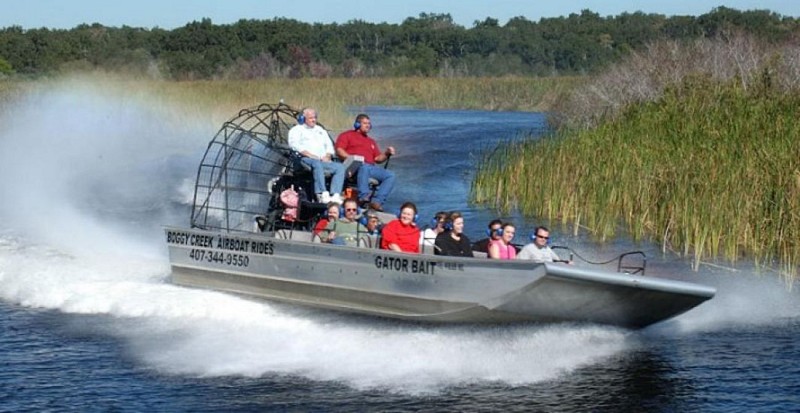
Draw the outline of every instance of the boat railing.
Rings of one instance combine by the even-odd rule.
[[[361,235],[358,239],[358,247],[365,248],[369,248],[374,249],[379,248],[379,240],[378,236],[372,235],[366,234],[368,235]]]
[[[488,253],[481,251],[476,251],[474,250],[472,251],[474,259],[475,258],[484,258],[484,259],[488,258]]]
[[[280,229],[275,231],[275,238],[282,239],[307,242],[314,242],[315,235],[310,231],[287,229]],[[316,237],[318,240],[319,238],[317,235]]]
[[[318,243],[326,243],[322,238],[320,234],[316,234],[312,231],[288,227],[290,228],[286,228],[276,229],[273,234],[274,238],[281,239],[305,242]],[[357,247],[362,248],[374,249],[379,248],[380,243],[380,239],[378,235],[365,234],[363,233],[357,238]]]
[[[560,249],[569,251],[570,255],[569,260],[562,260],[566,262],[571,262],[576,257],[582,261],[594,265],[606,265],[616,261],[617,263],[617,272],[635,275],[645,275],[647,260],[645,252],[639,250],[626,252],[604,261],[594,261],[587,259],[576,252],[572,248],[565,246],[552,246],[551,249]]]
[[[623,272],[628,273],[634,275],[638,274],[643,275],[645,274],[647,259],[645,254],[641,251],[630,251],[632,252],[627,252],[620,255],[618,261],[618,272]],[[642,259],[639,264],[627,264],[622,261],[627,257],[631,257],[632,256],[638,256]]]

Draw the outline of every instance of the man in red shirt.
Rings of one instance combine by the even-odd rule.
[[[368,134],[371,129],[371,122],[369,116],[365,114],[359,114],[355,120],[353,130],[346,131],[338,136],[335,144],[336,154],[341,159],[345,159],[351,155],[361,155],[364,159],[363,164],[359,167],[357,175],[357,188],[359,195],[359,204],[369,203],[370,208],[379,211],[383,211],[382,207],[393,188],[395,183],[395,174],[391,171],[376,165],[387,161],[389,157],[395,154],[395,148],[390,146],[382,153],[378,145]],[[378,189],[370,201],[369,178],[375,178],[379,183]]]

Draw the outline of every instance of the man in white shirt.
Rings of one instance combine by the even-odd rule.
[[[516,257],[518,259],[523,259],[532,260],[538,262],[548,262],[561,261],[557,254],[547,245],[549,238],[549,231],[545,226],[540,226],[535,229],[534,233],[531,237],[533,242],[523,247]]]
[[[314,179],[314,190],[318,202],[324,202],[333,201],[341,204],[341,195],[343,188],[345,173],[342,163],[333,162],[334,146],[326,130],[317,124],[317,117],[316,110],[312,108],[305,108],[298,119],[301,123],[289,129],[288,142],[290,147],[302,156],[301,162],[311,167]],[[325,199],[328,192],[325,187],[325,175],[326,171],[332,174],[330,190],[330,199]]]

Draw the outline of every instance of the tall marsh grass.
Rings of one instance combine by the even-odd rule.
[[[84,89],[93,88],[125,100],[144,98],[157,108],[178,117],[204,119],[212,126],[218,127],[241,109],[263,103],[275,103],[282,99],[288,104],[297,108],[312,106],[319,110],[321,120],[333,133],[351,126],[353,114],[349,112],[373,105],[407,106],[436,109],[441,108],[542,111],[547,110],[556,99],[578,81],[574,78],[540,78],[518,77],[488,78],[438,78],[276,79],[241,81],[216,80],[212,81],[190,81],[182,82],[126,78],[103,73],[93,73],[46,80],[18,82],[8,81],[0,82],[0,102],[11,100],[21,89],[29,93],[50,88],[56,83],[70,82]]]
[[[800,46],[795,41],[781,44],[770,43],[745,33],[733,32],[724,34],[712,39],[702,38],[689,41],[668,40],[651,43],[642,50],[633,51],[626,60],[589,79],[555,101],[552,109],[559,114],[556,124],[565,124],[571,127],[594,127],[606,119],[615,117],[629,105],[653,101],[661,97],[667,88],[699,73],[705,74],[718,81],[735,81],[745,90],[758,86],[763,70],[768,69],[772,75],[773,88],[783,91],[800,90]]]
[[[704,75],[689,76],[679,83],[664,88],[661,97],[651,102],[628,106],[614,117],[592,128],[563,131],[554,136],[503,144],[486,157],[473,182],[472,195],[475,201],[492,204],[503,210],[517,209],[522,213],[586,227],[600,239],[612,238],[621,228],[639,239],[654,239],[668,248],[693,256],[695,267],[703,258],[722,256],[733,262],[747,256],[760,265],[776,266],[791,279],[795,278],[800,261],[800,91],[788,91],[775,82],[768,70],[746,85],[740,79],[720,80]]]

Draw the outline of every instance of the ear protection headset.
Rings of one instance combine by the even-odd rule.
[[[535,242],[536,238],[537,238],[536,233],[537,235],[540,230],[546,230],[546,228],[539,226],[540,227],[536,227],[529,237],[531,242]],[[551,245],[551,239],[549,236],[546,241],[546,245]]]
[[[364,114],[359,114],[353,124],[353,126],[354,130],[358,130],[360,129],[362,125],[359,119],[362,118],[369,118]]]
[[[451,219],[451,212],[440,211],[442,212],[437,212],[435,216],[431,219],[429,227],[435,229],[440,222],[444,231],[453,231],[453,222]]]
[[[442,227],[444,231],[452,231],[453,229],[453,225],[452,221],[447,218],[446,217],[442,223]],[[431,223],[430,227],[432,228],[436,228],[436,227],[440,221],[435,218],[437,217],[435,217],[431,220]]]
[[[429,227],[434,228],[438,225],[439,221],[436,217],[435,217],[431,219]]]
[[[502,236],[503,232],[502,226],[494,231],[493,231],[489,228],[488,227],[486,231],[487,237],[491,237],[493,232],[497,236]]]
[[[416,213],[415,212],[414,217],[412,222],[416,224],[418,220],[418,213]],[[398,211],[396,215],[398,219],[400,218],[402,213],[402,209]]]
[[[297,118],[298,124],[304,124],[306,120],[305,113],[307,111],[312,109],[308,107],[306,107],[301,110]],[[313,111],[316,113],[316,112],[314,109]]]
[[[486,233],[487,237],[491,238],[493,234],[497,236],[502,236],[502,230],[503,222],[498,219],[494,219],[496,220],[492,220],[489,224],[489,227],[486,229]],[[491,227],[495,225],[500,225],[499,229],[492,231]]]
[[[384,225],[379,222],[375,229],[373,231],[369,231],[368,229],[367,233],[371,235],[375,235],[379,234],[382,230]],[[362,226],[366,228],[368,224],[369,220],[369,217],[365,214],[363,214],[359,220],[359,222]]]

